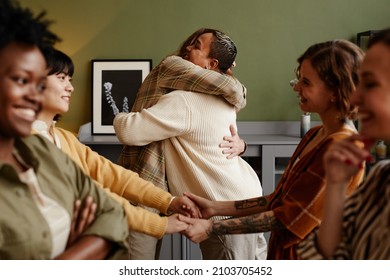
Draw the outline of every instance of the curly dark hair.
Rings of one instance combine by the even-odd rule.
[[[46,12],[44,11],[40,12],[36,17],[29,8],[22,8],[18,2],[10,0],[0,0],[0,49],[4,48],[7,45],[12,42],[19,42],[24,44],[37,46],[42,52],[44,54],[53,47],[56,42],[60,41],[59,37],[48,29],[49,25],[53,22],[45,19]]]

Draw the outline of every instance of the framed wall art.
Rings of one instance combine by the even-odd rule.
[[[120,112],[129,112],[133,105],[136,94],[143,81],[152,69],[152,59],[141,59],[105,60],[92,60],[92,134],[97,135],[102,135],[106,134],[110,135],[115,134],[113,126],[113,120],[116,114]]]

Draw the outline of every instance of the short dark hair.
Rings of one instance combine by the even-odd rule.
[[[215,31],[211,33],[215,36],[214,37],[211,47],[209,57],[218,59],[219,63],[219,68],[224,74],[231,67],[236,57],[237,53],[237,49],[234,43],[229,36],[222,32],[218,30],[213,30]]]
[[[4,48],[7,45],[12,42],[17,42],[37,46],[42,52],[44,54],[54,46],[54,44],[60,40],[58,36],[51,32],[48,28],[51,23],[51,21],[45,19],[46,13],[43,11],[36,16],[33,15],[32,11],[27,8],[22,8],[18,2],[10,0],[0,0],[0,49]]]
[[[48,75],[58,74],[63,73],[72,77],[74,73],[74,65],[72,59],[67,55],[61,51],[53,48],[46,54],[47,67],[48,71]],[[57,122],[61,119],[61,115],[60,114],[56,114],[53,119],[53,120]]]
[[[209,33],[213,34],[213,42],[212,40],[209,56],[211,58],[216,58],[218,61],[218,67],[221,72],[225,73],[232,65],[236,57],[237,53],[237,49],[234,43],[229,36],[222,32],[218,30],[210,28],[200,28],[188,37],[181,45],[178,51],[178,56],[184,57],[187,52],[186,48],[194,43],[202,34]]]
[[[74,65],[72,59],[67,55],[61,51],[56,49],[54,49],[47,53],[46,59],[47,61],[48,75],[63,73],[72,77],[74,73]]]

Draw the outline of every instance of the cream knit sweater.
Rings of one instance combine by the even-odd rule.
[[[261,184],[254,170],[241,158],[226,159],[218,145],[225,135],[230,135],[229,125],[236,122],[236,112],[233,106],[227,103],[222,97],[183,91],[174,91],[161,97],[157,104],[140,112],[124,113],[118,114],[114,121],[114,127],[118,138],[123,144],[140,146],[155,141],[164,140],[167,178],[170,192],[174,195],[180,195],[185,191],[193,193],[212,200],[237,200],[261,196],[262,192]]]

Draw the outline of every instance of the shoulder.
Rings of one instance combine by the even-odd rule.
[[[175,90],[167,94],[162,95],[158,101],[156,105],[160,105],[157,107],[163,106],[164,111],[168,105],[171,110],[175,109],[174,108],[184,109],[184,108],[189,106],[189,102],[188,97],[191,92],[184,91],[182,90]],[[152,106],[151,108],[155,107],[156,106]]]
[[[52,143],[49,141],[44,137],[38,134],[34,134],[20,140],[28,147],[28,149],[35,155],[33,156],[46,161],[44,162],[49,162],[67,160],[67,156],[59,149]]]
[[[351,207],[356,208],[357,207],[361,209],[365,208],[364,212],[365,211],[369,211],[366,205],[380,205],[381,202],[388,199],[388,193],[390,182],[390,160],[383,160],[378,162],[371,168],[366,177],[364,181],[351,195],[345,207],[346,209]],[[363,213],[362,209],[354,212],[359,212]]]
[[[159,67],[165,70],[181,70],[195,67],[195,64],[178,56],[176,56],[172,55],[174,56],[169,56],[164,59],[160,64]]]
[[[182,100],[182,101],[188,98],[188,97],[193,93],[188,91],[182,90],[175,90],[163,95],[160,99],[163,100]]]
[[[71,138],[75,140],[77,140],[77,139],[76,135],[72,132],[64,129],[62,128],[57,127],[55,128],[56,132],[57,133],[62,136],[65,136],[67,138]]]
[[[220,100],[224,101],[221,97],[209,94],[205,94],[196,92],[181,90],[175,90],[171,92],[162,96],[160,99],[164,99],[168,100],[173,103],[173,102],[185,105],[189,105],[189,104],[201,102],[201,103],[208,102],[213,102],[214,99],[220,101]]]
[[[309,139],[313,136],[311,135],[315,135],[322,127],[322,125],[317,125],[319,126],[315,126],[308,130],[306,134],[305,134],[303,139]]]
[[[390,174],[390,160],[382,160],[378,162],[377,162],[373,168],[371,169],[370,173],[370,177],[375,176],[373,177],[378,177],[376,176],[382,173],[385,174],[390,180],[390,176],[388,176],[386,175],[389,174]]]
[[[374,165],[369,172],[366,179],[364,185],[362,192],[364,192],[364,189],[370,189],[374,187],[375,191],[367,191],[373,195],[379,195],[378,201],[384,197],[388,197],[387,192],[388,194],[388,188],[390,184],[390,160],[381,160]]]
[[[44,149],[42,150],[46,150],[59,149],[56,147],[49,141],[44,137],[39,134],[33,134],[29,136],[22,139],[21,140],[23,143],[32,149],[37,150]]]
[[[310,129],[309,130],[307,133],[313,134],[319,131],[322,127],[322,125],[317,125],[319,126],[315,126]]]
[[[354,128],[347,126],[349,125],[344,125],[340,130],[330,135],[329,134],[329,139],[336,141],[339,140],[352,136],[352,135],[357,133],[357,132]]]
[[[184,61],[184,59],[180,57],[175,55],[170,55],[172,56],[167,56],[167,57],[163,59],[162,63],[166,63],[177,62]]]

